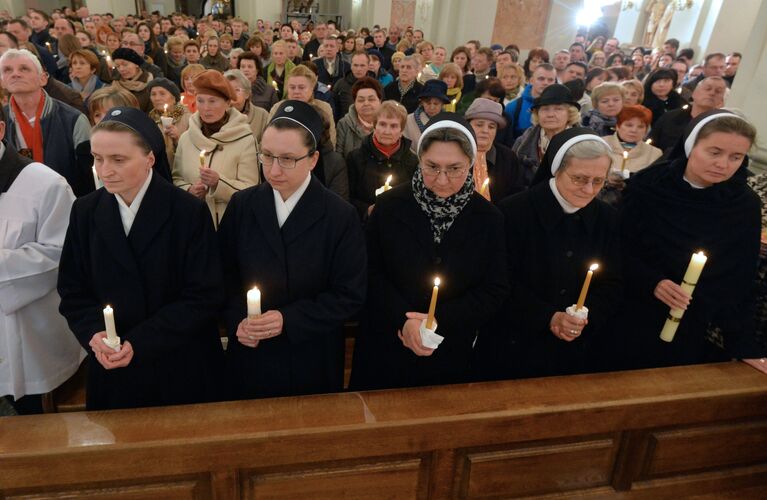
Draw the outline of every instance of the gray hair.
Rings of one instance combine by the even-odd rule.
[[[239,56],[241,54],[245,52],[245,50],[241,48],[232,48],[229,53],[229,57],[235,56]]]
[[[249,81],[239,69],[232,69],[225,72],[223,76],[229,81],[237,82],[243,88],[249,98],[252,93],[251,85]]]
[[[26,49],[8,49],[0,58],[0,68],[4,65],[6,61],[13,59],[20,58],[24,58],[29,60],[33,65],[39,74],[43,74],[44,71],[40,62],[36,56],[33,53]]]
[[[558,171],[564,172],[569,166],[572,159],[580,159],[584,160],[591,159],[595,159],[603,157],[610,159],[610,149],[604,142],[597,140],[586,140],[577,143],[568,149],[563,157],[562,166]],[[608,170],[610,164],[608,161]]]
[[[420,140],[418,150],[418,159],[436,142],[452,142],[458,144],[465,156],[469,158],[471,164],[473,164],[475,159],[472,144],[467,136],[460,131],[453,128],[439,128],[426,133]]]

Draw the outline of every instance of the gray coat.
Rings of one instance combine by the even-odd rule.
[[[350,152],[360,147],[369,133],[360,126],[357,113],[354,105],[351,105],[347,114],[337,123],[336,132],[336,143],[335,150],[346,158]]]
[[[526,186],[530,186],[537,170],[540,164],[540,159],[538,151],[541,128],[539,124],[529,128],[519,137],[515,140],[512,150],[517,156],[523,168]]]

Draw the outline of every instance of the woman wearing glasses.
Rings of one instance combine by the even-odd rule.
[[[219,231],[227,291],[224,317],[229,339],[227,354],[231,378],[229,384],[235,398],[270,397],[342,391],[343,386],[344,348],[343,324],[363,305],[366,285],[366,256],[364,238],[354,208],[324,187],[312,173],[319,159],[318,147],[323,129],[322,118],[310,104],[288,99],[278,109],[263,134],[259,158],[267,183],[239,192],[232,197]],[[249,318],[245,293],[257,286],[261,293],[261,315]]]
[[[237,96],[228,80],[217,70],[206,70],[196,76],[193,82],[196,93],[197,111],[189,118],[189,129],[180,136],[174,158],[173,181],[175,185],[206,201],[217,228],[232,195],[236,192],[259,183],[259,172],[256,155],[256,141],[247,117],[232,107],[232,103],[237,101]]]
[[[509,287],[506,274],[506,256],[502,214],[474,189],[472,171],[477,155],[477,142],[471,127],[464,119],[454,113],[441,113],[434,116],[418,141],[419,165],[410,182],[402,184],[379,196],[366,226],[369,262],[367,303],[356,342],[352,386],[359,389],[418,386],[464,382],[468,380],[474,342],[480,331],[505,301]],[[424,346],[418,329],[427,316],[435,276],[441,280],[435,318],[438,327],[436,333],[445,338],[435,350]]]
[[[512,286],[510,304],[494,332],[499,334],[489,345],[481,346],[479,352],[498,355],[497,360],[486,359],[480,364],[500,367],[498,374],[506,378],[569,374],[587,371],[586,362],[589,348],[610,314],[615,310],[620,294],[617,218],[615,210],[595,197],[605,182],[611,164],[610,149],[606,142],[589,129],[574,127],[559,133],[552,138],[530,189],[504,200],[499,207],[506,217],[506,244],[508,251],[508,270]],[[598,264],[585,305],[589,310],[587,321],[566,314],[566,309],[576,303],[587,271],[593,262]],[[512,335],[501,338],[510,331]]]

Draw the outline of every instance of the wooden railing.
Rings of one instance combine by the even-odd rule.
[[[360,393],[352,393],[107,412],[80,412],[0,419],[0,497],[197,498],[288,498],[292,499],[343,498],[488,498],[557,495],[602,498],[665,498],[694,497],[763,498],[767,487],[767,377],[745,364],[729,363],[628,372]]]

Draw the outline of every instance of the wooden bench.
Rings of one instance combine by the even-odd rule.
[[[763,498],[767,487],[767,376],[740,362],[699,366],[401,390],[326,395],[122,411],[65,413],[3,419],[0,423],[0,499],[26,495],[38,498],[252,498],[329,499],[398,498],[437,499],[547,496],[601,498]]]

